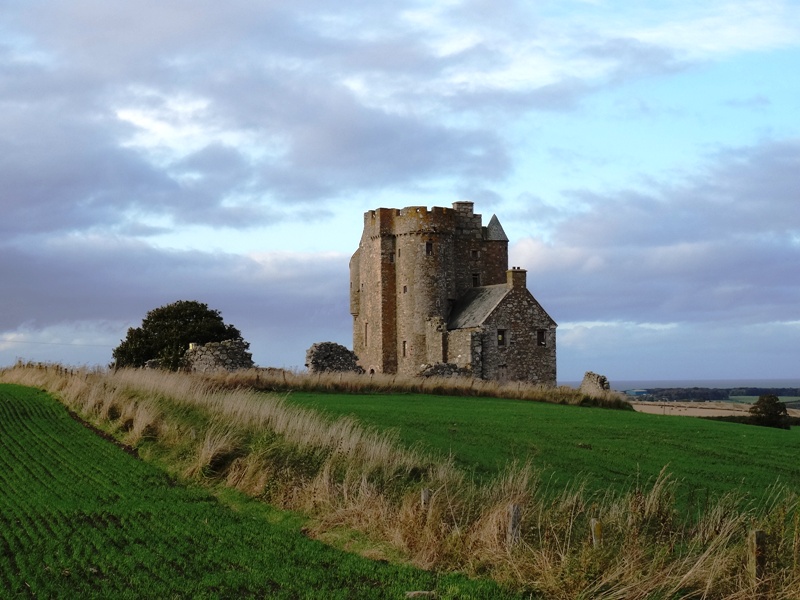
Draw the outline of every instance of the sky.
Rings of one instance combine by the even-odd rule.
[[[110,364],[114,347],[153,309],[181,299],[206,303],[242,332],[258,365],[302,369],[310,344],[330,340],[352,347],[348,263],[359,242],[365,212],[379,207],[440,206],[468,199],[486,223],[496,213],[509,238],[510,264],[528,269],[528,288],[557,323],[558,379],[575,382],[589,369],[615,380],[799,378],[800,371],[800,3],[795,0],[569,0],[284,1],[137,0],[4,0],[0,5],[0,367],[20,359],[86,366]]]

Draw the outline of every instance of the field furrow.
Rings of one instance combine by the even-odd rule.
[[[438,585],[469,589],[472,598],[516,598],[489,582],[471,582],[456,575],[438,576],[408,567],[380,564],[332,549],[302,535],[294,517],[284,525],[273,509],[260,504],[239,515],[203,489],[179,486],[153,466],[132,457],[69,417],[62,406],[38,389],[0,383],[0,588],[7,597],[86,598],[202,598],[249,597],[292,598],[371,598],[402,597],[405,590],[432,589]]]

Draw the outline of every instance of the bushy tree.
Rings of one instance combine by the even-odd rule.
[[[778,396],[771,394],[760,395],[756,402],[751,407],[749,411],[753,422],[759,425],[780,428],[789,429],[789,418],[787,409],[785,404],[779,400]]]
[[[139,328],[129,328],[125,339],[113,351],[114,365],[119,368],[126,367],[143,367],[147,361],[157,359],[161,367],[170,370],[178,370],[184,366],[184,355],[190,342],[202,344],[232,339],[242,341],[247,349],[250,345],[243,340],[240,331],[232,325],[225,324],[219,311],[210,309],[205,303],[181,300],[149,311]]]

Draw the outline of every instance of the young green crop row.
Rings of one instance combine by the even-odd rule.
[[[299,531],[299,521],[260,504],[238,499],[235,511],[204,490],[178,485],[159,470],[132,457],[71,419],[63,407],[49,396],[33,388],[0,384],[0,586],[9,596],[63,598],[213,598],[238,597],[299,598],[402,598],[405,591],[439,589],[439,598],[464,594],[474,598],[512,598],[489,582],[470,582],[456,576],[441,576],[407,567],[374,562],[335,550],[305,537]]]

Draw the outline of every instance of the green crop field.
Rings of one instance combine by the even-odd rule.
[[[36,389],[0,383],[0,587],[8,597],[101,598],[402,598],[408,590],[438,590],[438,598],[511,598],[490,582],[468,580],[456,575],[438,575],[413,568],[371,561],[330,548],[302,535],[300,519],[230,493],[215,496],[206,490],[178,485],[158,469],[131,456],[70,418],[65,409],[48,395]]]
[[[779,483],[800,491],[800,471],[797,467],[797,457],[800,453],[800,429],[790,431],[702,420],[697,418],[650,415],[635,412],[497,399],[419,395],[379,395],[315,394],[294,392],[288,401],[332,415],[353,415],[363,422],[380,429],[395,429],[404,445],[418,445],[444,455],[452,454],[459,465],[472,470],[480,477],[497,473],[510,461],[531,461],[542,473],[542,482],[556,494],[575,481],[585,481],[589,488],[600,491],[610,488],[619,490],[655,479],[664,466],[680,483],[681,503],[705,500],[706,496],[736,491],[759,499],[771,485]]]

